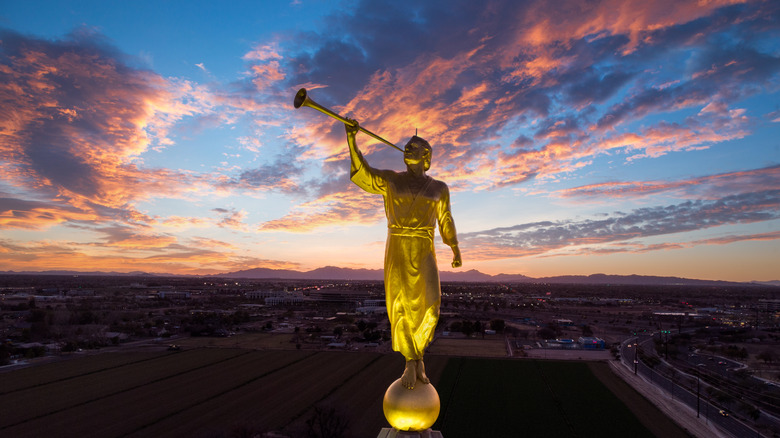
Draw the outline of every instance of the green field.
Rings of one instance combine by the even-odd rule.
[[[445,437],[471,436],[502,437],[520,436],[581,437],[654,437],[653,433],[640,423],[630,410],[593,375],[587,363],[527,360],[515,360],[451,358],[439,383],[443,409],[435,429],[441,430]]]
[[[146,353],[106,353],[0,374],[0,437],[214,437],[249,436],[267,431],[280,431],[294,437],[306,436],[307,422],[315,416],[315,406],[349,422],[348,437],[373,437],[386,425],[381,405],[385,388],[400,375],[404,360],[397,354],[215,348],[200,348],[176,352]],[[486,436],[506,437],[517,436],[641,437],[686,435],[661,414],[642,423],[632,411],[642,411],[644,418],[654,407],[635,394],[631,409],[622,401],[631,390],[623,385],[620,399],[603,384],[605,363],[596,363],[451,357],[431,355],[425,357],[427,369],[442,399],[442,412],[435,427],[447,438]]]

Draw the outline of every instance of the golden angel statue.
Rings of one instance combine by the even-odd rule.
[[[391,328],[392,348],[402,354],[407,361],[401,380],[402,386],[412,390],[418,380],[424,384],[430,383],[425,371],[423,357],[425,349],[433,339],[440,312],[441,293],[439,275],[434,248],[434,229],[437,223],[442,240],[453,250],[452,267],[457,268],[462,265],[462,261],[451,211],[449,190],[446,184],[427,175],[431,162],[432,149],[427,141],[415,135],[408,142],[403,149],[406,172],[371,168],[356,145],[356,134],[360,129],[357,122],[351,119],[345,124],[351,160],[351,181],[368,193],[383,195],[388,227],[384,264],[384,278],[387,309]]]

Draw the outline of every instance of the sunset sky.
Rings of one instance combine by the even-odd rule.
[[[259,267],[309,270],[320,267],[382,268],[386,225],[381,196],[366,194],[349,181],[349,162],[343,124],[309,108],[293,109],[294,92],[304,86],[315,101],[344,115],[401,147],[416,130],[434,146],[430,175],[449,184],[465,270],[542,276],[595,273],[656,275],[732,281],[780,280],[780,2],[711,0],[499,1],[109,1],[0,1],[0,271],[60,270],[212,274]],[[357,141],[373,167],[404,170],[401,153],[360,133]],[[437,234],[438,261],[442,270],[450,270],[451,253]]]

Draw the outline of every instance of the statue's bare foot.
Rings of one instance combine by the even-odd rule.
[[[417,378],[417,361],[413,360],[407,360],[405,368],[403,375],[401,377],[401,384],[408,389],[413,389]]]
[[[424,363],[422,359],[415,361],[417,362],[416,367],[416,371],[417,379],[426,384],[430,383],[430,379],[426,376],[425,370]]]

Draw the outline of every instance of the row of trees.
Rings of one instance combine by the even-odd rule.
[[[366,321],[362,319],[348,326],[336,326],[333,331],[334,335],[340,338],[347,332],[356,332],[360,335],[352,339],[356,341],[375,342],[383,338],[383,334],[381,330],[379,330],[377,322],[371,321]]]
[[[493,319],[488,323],[484,323],[478,320],[473,321],[469,320],[463,320],[450,323],[448,327],[450,332],[460,332],[467,336],[471,336],[474,333],[481,333],[485,330],[489,329],[494,331],[497,333],[503,333],[506,327],[504,319]]]

